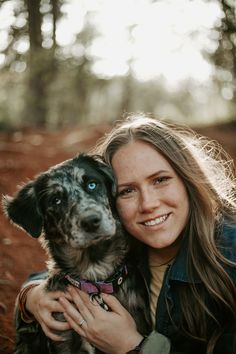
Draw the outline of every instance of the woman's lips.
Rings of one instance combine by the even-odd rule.
[[[154,218],[151,219],[140,223],[146,226],[154,226],[158,225],[162,223],[167,219],[170,214],[164,214],[164,215]]]

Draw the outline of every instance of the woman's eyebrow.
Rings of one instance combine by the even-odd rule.
[[[147,179],[150,179],[164,173],[168,173],[171,171],[165,170],[158,170],[158,171],[154,173],[147,177]]]
[[[159,175],[164,173],[168,173],[171,171],[165,170],[159,170],[146,177],[146,179],[151,179],[158,176]],[[134,185],[135,183],[134,181],[131,181],[122,183],[119,184],[118,182],[117,186],[118,188],[121,187]]]
[[[134,184],[134,182],[124,182],[126,183],[118,184],[117,185],[118,189],[120,187],[129,186]]]

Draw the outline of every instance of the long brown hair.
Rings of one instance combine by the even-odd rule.
[[[236,267],[235,263],[223,257],[217,246],[217,227],[220,223],[222,216],[227,216],[232,220],[236,220],[236,188],[234,164],[230,157],[217,142],[198,135],[189,128],[149,118],[140,114],[130,116],[125,120],[118,123],[111,132],[106,135],[98,144],[95,149],[96,153],[102,155],[107,163],[112,165],[112,158],[119,148],[133,140],[140,140],[150,144],[165,157],[180,177],[185,185],[189,196],[190,210],[189,220],[184,231],[188,241],[188,272],[191,280],[192,274],[197,274],[204,286],[204,291],[196,286],[193,281],[189,286],[181,287],[180,299],[182,311],[182,317],[181,326],[184,334],[205,342],[207,346],[207,354],[212,354],[217,340],[227,326],[235,320],[236,312],[236,291],[232,280],[225,270],[224,266]],[[206,296],[210,297],[213,307],[206,302]],[[211,329],[207,328],[207,323],[211,323]]]

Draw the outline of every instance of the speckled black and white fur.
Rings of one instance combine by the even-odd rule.
[[[108,279],[124,261],[129,250],[128,241],[115,210],[115,182],[110,168],[97,158],[82,154],[74,158],[66,161],[49,169],[22,187],[14,197],[5,196],[3,203],[5,211],[11,221],[22,228],[33,237],[39,237],[49,256],[48,266],[49,270],[49,276],[47,286],[48,291],[65,290],[66,286],[64,275],[69,274],[75,279],[87,279],[91,281],[100,281]],[[148,317],[143,294],[142,281],[138,280],[139,275],[133,269],[115,295],[135,318],[139,331],[144,334],[148,332]],[[67,331],[61,334],[67,338],[66,342],[50,342],[50,353],[65,354],[94,353],[99,351],[83,341],[75,332]]]

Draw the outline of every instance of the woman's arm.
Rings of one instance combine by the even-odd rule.
[[[114,296],[103,294],[102,295],[104,301],[109,307],[111,311],[106,311],[97,304],[92,303],[88,295],[81,291],[72,287],[69,287],[69,292],[72,298],[76,308],[62,296],[59,300],[64,309],[64,313],[65,317],[73,329],[81,336],[85,338],[93,345],[105,353],[114,354],[123,354],[133,350],[141,341],[143,337],[137,330],[136,325],[133,319],[126,309],[124,308]],[[162,351],[158,351],[158,347],[155,347],[155,354],[169,354],[169,342],[167,338],[160,335],[164,341],[165,349],[162,342],[160,345]],[[144,343],[144,347],[148,345],[148,338]],[[143,353],[149,353],[149,351]]]

